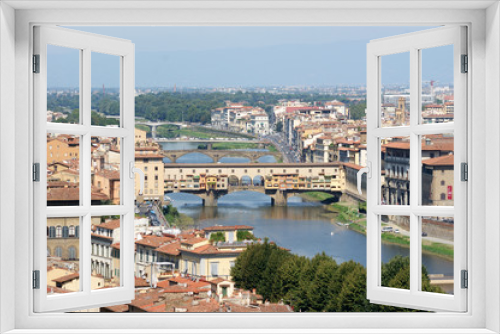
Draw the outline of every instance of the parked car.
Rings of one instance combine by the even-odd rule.
[[[429,235],[425,232],[422,232],[422,236],[425,237]]]

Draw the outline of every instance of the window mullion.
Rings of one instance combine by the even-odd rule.
[[[420,153],[419,146],[419,137],[414,130],[418,126],[420,118],[420,83],[421,79],[420,70],[420,63],[419,50],[415,48],[410,48],[410,127],[411,131],[410,136],[410,207],[411,211],[410,218],[410,290],[412,294],[418,292],[419,284],[419,276],[421,264],[419,253],[419,243],[418,245],[419,235],[418,216],[415,215],[414,210],[419,204],[420,183],[419,180],[419,160]]]

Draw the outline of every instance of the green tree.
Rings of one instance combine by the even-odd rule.
[[[282,132],[283,130],[283,123],[282,121],[278,121],[276,125],[276,131],[278,132]]]
[[[210,236],[210,242],[212,243],[223,242],[227,241],[225,239],[225,235],[224,233],[219,231],[220,232],[212,233]]]
[[[366,117],[366,101],[364,101],[357,104],[355,104],[349,107],[349,111],[350,117],[351,119],[358,120],[363,118]]]

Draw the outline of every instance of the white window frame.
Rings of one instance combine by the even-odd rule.
[[[403,307],[409,306],[424,310],[466,311],[467,290],[461,288],[461,270],[467,270],[466,228],[467,224],[467,182],[461,181],[460,172],[460,163],[467,163],[467,130],[466,126],[467,108],[467,73],[461,73],[461,55],[467,54],[466,45],[466,26],[450,26],[370,41],[367,47],[367,124],[368,161],[372,172],[368,175],[367,190],[367,249],[372,250],[367,253],[367,295],[369,300],[376,303]],[[421,221],[423,216],[454,217],[454,262],[454,295],[432,293],[421,291],[422,248]],[[453,70],[455,105],[453,122],[436,124],[423,124],[421,108],[421,92],[422,50],[435,48],[447,45],[453,45]],[[454,206],[424,206],[421,202],[422,195],[421,188],[421,136],[429,134],[444,134],[451,132],[454,136]],[[398,289],[381,286],[381,215],[401,215],[410,217],[410,289]],[[380,95],[382,91],[382,77],[384,56],[403,53],[409,54],[409,68],[400,69],[410,71],[410,125],[383,127]],[[404,135],[410,139],[410,205],[383,205],[381,197],[381,139]]]
[[[95,305],[128,302],[134,298],[133,251],[134,183],[130,176],[129,170],[134,160],[134,98],[135,94],[134,79],[134,44],[126,40],[57,27],[36,24],[33,28],[33,51],[40,58],[39,73],[33,73],[33,121],[34,131],[33,160],[41,166],[40,170],[45,171],[47,165],[46,156],[46,143],[47,133],[78,135],[80,139],[80,189],[78,206],[47,206],[47,176],[45,172],[40,172],[40,181],[33,183],[34,222],[34,269],[39,271],[40,289],[34,289],[34,312],[46,312],[89,308]],[[51,295],[47,294],[47,256],[42,250],[47,248],[46,225],[47,218],[72,217],[78,219],[83,232],[79,237],[79,262],[80,286],[77,292]],[[79,124],[50,123],[46,122],[47,101],[47,49],[48,44],[78,50],[79,58],[79,70],[80,120]],[[125,274],[121,277],[119,286],[111,289],[103,289],[91,290],[91,216],[120,215],[122,248],[125,255],[120,260],[120,266]],[[91,58],[93,52],[117,56],[120,70],[120,126],[116,127],[91,126]],[[91,206],[91,169],[84,166],[91,166],[91,136],[108,136],[120,138],[122,142],[120,158],[121,159],[120,178],[122,186],[120,190],[120,205]],[[65,226],[56,226],[56,238],[64,237]],[[99,256],[107,256],[107,247],[99,244]]]
[[[221,9],[221,3],[207,2],[194,9],[187,4],[145,2],[141,4],[127,2],[122,5],[145,10],[123,9],[102,10],[119,4],[103,1],[98,4],[90,2],[48,4],[42,1],[35,3],[11,1],[0,5],[0,66],[2,73],[0,80],[1,106],[0,119],[0,161],[16,161],[14,170],[14,164],[0,164],[1,198],[0,268],[2,273],[12,272],[15,267],[15,275],[0,275],[0,326],[2,333],[16,328],[16,333],[56,332],[70,333],[69,328],[92,328],[95,333],[108,333],[112,330],[128,329],[128,333],[143,332],[147,328],[165,328],[165,318],[171,331],[188,327],[193,332],[206,333],[207,329],[228,328],[268,328],[267,332],[283,332],[282,328],[293,328],[300,331],[346,332],[338,328],[350,328],[350,333],[414,333],[417,327],[421,333],[491,333],[500,331],[499,273],[500,259],[490,257],[485,266],[485,254],[499,254],[500,232],[497,222],[500,216],[500,176],[498,172],[500,153],[495,150],[485,151],[486,135],[492,147],[500,146],[499,115],[500,68],[499,64],[500,36],[500,11],[496,2],[419,2],[409,1],[394,3],[372,0],[368,9],[365,2],[326,2],[262,3],[232,3]],[[34,23],[50,24],[55,22],[70,25],[148,25],[152,24],[205,25],[356,25],[390,25],[403,23],[411,25],[464,24],[469,26],[471,67],[476,73],[469,78],[470,100],[469,130],[473,133],[469,144],[470,160],[469,219],[474,227],[474,234],[469,228],[469,250],[470,287],[468,291],[469,311],[463,314],[446,313],[428,314],[286,314],[272,315],[260,314],[162,315],[116,314],[33,314],[32,309],[31,271],[32,263],[26,249],[32,242],[30,231],[33,214],[26,209],[26,194],[32,193],[31,174],[30,145],[32,129],[30,96],[31,28]],[[12,127],[12,110],[15,110],[15,127]],[[39,10],[59,7],[67,7],[59,10]],[[488,217],[485,213],[485,202],[489,206]],[[2,209],[16,206],[15,212]],[[135,331],[128,328],[136,328],[139,322],[142,327]],[[13,198],[11,189],[17,189]],[[15,248],[14,256],[8,251]],[[3,224],[14,220],[16,224]],[[11,139],[15,137],[15,149]],[[14,10],[11,6],[25,9]],[[485,174],[490,175],[485,183]]]

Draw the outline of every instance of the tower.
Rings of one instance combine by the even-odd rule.
[[[396,114],[395,125],[406,125],[406,114],[405,105],[406,99],[403,97],[399,97],[398,100],[398,106],[396,109]]]

